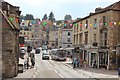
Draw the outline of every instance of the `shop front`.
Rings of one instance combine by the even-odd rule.
[[[103,68],[107,69],[108,65],[108,59],[109,61],[108,52],[107,50],[100,50],[99,53],[98,57],[99,55],[99,68]]]
[[[95,51],[91,51],[90,53],[89,51],[89,66],[95,68],[93,67],[97,68],[98,66],[98,55],[96,54],[99,54]]]

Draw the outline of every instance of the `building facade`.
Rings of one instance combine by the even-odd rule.
[[[52,50],[53,49],[58,47],[58,29],[56,28],[57,29],[53,29],[49,30],[49,46]]]
[[[23,36],[25,39],[25,46],[30,45],[34,48],[42,46],[42,38],[41,40],[42,34],[41,36],[42,32],[42,29],[40,27],[40,20],[36,19],[34,20],[24,20],[21,22],[20,29],[20,35],[18,36]]]
[[[19,52],[19,18],[21,11],[19,11],[19,7],[14,6],[6,2],[2,2],[2,9],[0,9],[0,12],[2,15],[1,19],[2,17],[2,76],[3,80],[5,78],[11,78],[17,76],[18,72],[19,55],[19,54],[18,50]]]
[[[120,53],[119,51],[120,37],[119,39],[120,31],[119,33],[120,27],[120,11],[119,6],[120,8],[120,2],[117,2],[105,8],[96,8],[95,13],[90,13],[90,15],[78,20],[74,22],[73,23],[74,27],[73,28],[74,35],[73,33],[73,45],[75,48],[77,54],[78,52],[77,56],[80,56],[78,57],[84,60],[87,60],[89,66],[92,67],[93,67],[93,62],[95,59],[97,66],[97,68],[115,69],[117,69],[118,66],[120,66],[119,63],[118,53]]]

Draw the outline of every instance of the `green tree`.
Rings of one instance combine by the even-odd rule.
[[[53,21],[51,22],[55,21],[54,15],[52,11],[49,15],[49,19],[47,19]]]
[[[45,15],[44,15],[42,20],[47,20],[48,18],[46,13]]]
[[[34,20],[34,16],[31,14],[25,14],[27,15],[23,18],[26,20]]]
[[[66,14],[64,18],[64,20],[72,20],[72,16],[67,14]]]

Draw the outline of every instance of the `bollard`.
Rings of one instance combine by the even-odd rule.
[[[23,73],[23,64],[18,64],[18,73]]]
[[[118,69],[118,76],[119,80],[120,80],[120,66]]]

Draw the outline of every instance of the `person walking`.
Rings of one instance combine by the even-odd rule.
[[[80,65],[80,61],[81,60],[77,59],[77,66],[79,69]]]
[[[35,53],[31,52],[30,51],[30,56],[31,64],[31,68],[33,68],[35,64]]]
[[[93,68],[97,68],[96,65],[96,60],[94,58],[93,63]]]
[[[80,59],[80,67],[83,67],[83,59]]]
[[[84,63],[84,67],[86,70],[87,65],[87,61],[85,59],[84,61],[83,65]]]
[[[28,70],[29,66],[29,56],[27,52],[26,52],[24,56],[24,68],[26,69],[27,68]]]
[[[73,61],[73,68],[76,68],[76,58],[74,58]]]

